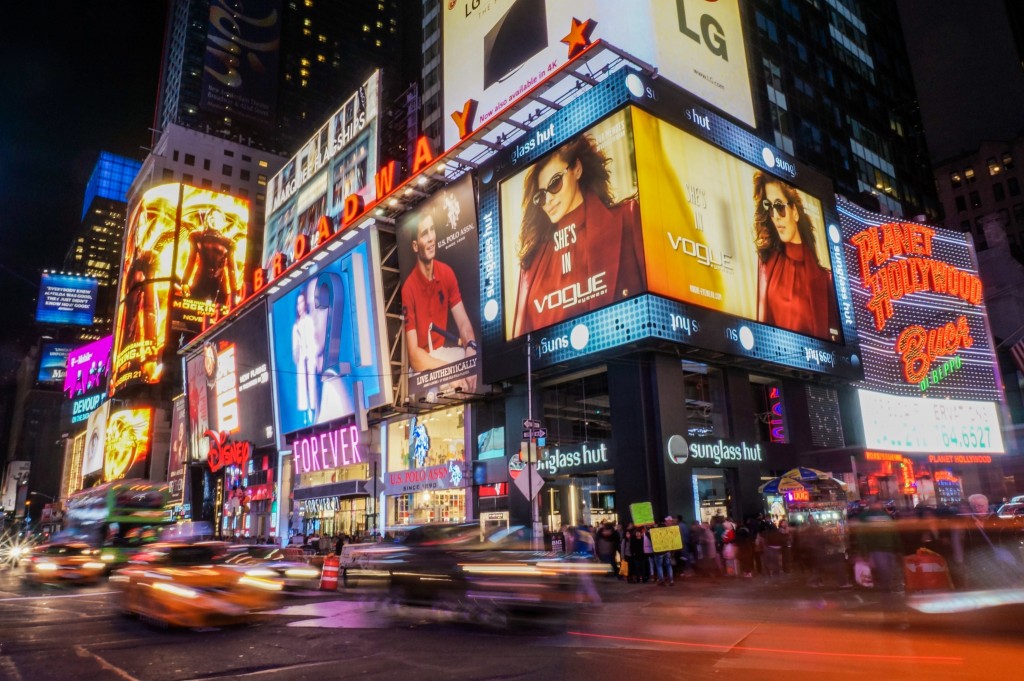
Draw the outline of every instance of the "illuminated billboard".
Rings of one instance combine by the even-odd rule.
[[[375,232],[338,243],[341,249],[349,247],[332,261],[325,261],[272,301],[272,336],[280,432],[285,434],[344,418],[387,403],[391,400],[391,377],[386,360],[381,292],[378,287],[379,258]]]
[[[494,158],[480,173],[481,333],[488,358],[484,377],[489,383],[515,374],[520,350],[506,344],[530,333],[537,367],[648,339],[661,339],[819,372],[860,379],[856,328],[845,273],[841,236],[829,181],[756,137],[693,103],[693,99],[668,84],[626,71],[610,77],[566,106],[539,128]],[[635,104],[615,111],[622,100]]]
[[[45,344],[41,346],[39,370],[37,376],[37,380],[40,384],[49,385],[63,385],[66,378],[67,359],[76,346],[64,344]]]
[[[146,478],[146,468],[151,442],[152,408],[124,409],[111,413],[106,425],[103,476],[104,482],[125,478]]]
[[[296,239],[304,238],[302,254],[316,247],[323,241],[321,234],[321,219],[325,217],[337,224],[345,208],[346,201],[360,201],[369,205],[377,196],[374,181],[378,160],[378,115],[380,104],[380,74],[378,70],[327,120],[313,137],[268,182],[266,220],[263,245],[263,267],[268,268],[274,255],[280,253],[295,261]]]
[[[234,440],[245,440],[258,447],[271,444],[276,440],[273,417],[268,332],[268,316],[265,302],[261,301],[239,317],[217,327],[217,331],[202,345],[197,353],[186,360],[186,377],[189,432],[191,436],[190,448],[196,460],[205,460],[209,446],[208,431],[226,434]]]
[[[126,234],[117,318],[111,393],[134,383],[158,382],[162,371],[162,355],[168,332],[168,322],[175,332],[193,334],[201,330],[204,321],[222,315],[240,300],[243,285],[249,214],[248,202],[231,196],[171,182],[148,190],[132,213]]]
[[[281,0],[247,0],[243,3],[229,0],[215,0],[209,3],[209,17],[201,87],[201,107],[222,117],[226,115],[264,125],[275,123],[281,22]]]
[[[480,373],[477,339],[479,326],[479,299],[478,236],[475,199],[471,177],[467,177],[446,187],[403,216],[397,235],[406,344],[409,357],[408,396],[415,401],[422,396],[433,402],[437,394],[456,391],[475,393]]]
[[[872,213],[844,201],[839,206],[849,278],[861,342],[865,389],[911,397],[936,397],[975,400],[1002,400],[997,378],[998,368],[989,333],[980,277],[968,235],[961,233]]]
[[[93,324],[98,284],[98,280],[88,277],[44,272],[42,276],[36,314],[36,320],[41,323],[89,326]]]
[[[858,394],[861,407],[866,448],[893,452],[938,454],[955,453],[978,454],[999,454],[1005,452],[998,412],[998,404],[990,401],[973,401],[949,399],[928,399],[907,397],[859,389]]]
[[[104,453],[106,445],[106,432],[110,403],[106,402],[101,405],[90,413],[87,418],[85,451],[83,455],[82,474],[87,475],[102,472],[104,467]]]
[[[469,99],[477,102],[470,129],[479,128],[568,61],[571,43],[589,33],[590,40],[603,40],[656,67],[660,78],[674,83],[754,128],[755,118],[739,4],[739,0],[676,0],[647,0],[630,3],[628,20],[623,20],[621,3],[596,0],[557,2],[553,0],[494,0],[471,2],[442,2],[444,46],[443,55],[444,112],[462,112]],[[460,139],[459,127],[446,115],[445,146],[451,146]]]
[[[107,336],[101,339],[72,350],[68,356],[67,363],[67,371],[63,386],[64,393],[68,399],[74,399],[94,392],[106,390],[110,367],[113,340],[113,336]]]
[[[183,497],[185,472],[188,461],[187,412],[187,403],[185,395],[180,395],[172,400],[171,426],[171,442],[168,463],[167,479],[169,488],[173,498],[180,501]]]

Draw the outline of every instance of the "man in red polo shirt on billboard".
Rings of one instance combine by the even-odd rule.
[[[428,371],[442,367],[476,354],[477,346],[473,329],[465,308],[456,278],[452,268],[436,259],[436,236],[434,216],[429,209],[423,212],[415,224],[415,234],[410,245],[416,256],[416,265],[402,286],[402,299],[405,317],[405,328],[410,367],[417,372]],[[476,376],[469,376],[442,387],[442,390],[459,387],[468,392],[475,390]],[[449,311],[458,334],[448,331]]]

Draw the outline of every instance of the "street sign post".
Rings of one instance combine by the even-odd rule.
[[[536,420],[527,418],[522,420],[522,425],[523,429],[532,429],[541,427],[541,423]]]
[[[546,438],[547,434],[546,429],[540,428],[533,429],[524,429],[522,432],[522,439],[530,440],[531,439]]]

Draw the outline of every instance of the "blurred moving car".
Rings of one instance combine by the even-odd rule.
[[[298,559],[277,545],[232,545],[227,549],[228,555],[224,563],[250,576],[274,580],[282,584],[285,589],[318,589],[322,570]]]
[[[1009,519],[1024,519],[1024,501],[1018,502],[1012,501],[1002,505],[998,510],[997,514],[1000,518]],[[1014,497],[1016,499],[1022,497]]]
[[[22,560],[25,567],[22,578],[28,581],[38,583],[50,583],[62,581],[71,581],[83,583],[96,583],[105,574],[106,564],[100,559],[99,550],[81,542],[43,544],[36,547]]]
[[[527,528],[504,529],[484,535],[478,523],[419,525],[391,542],[371,545],[353,545],[348,556],[342,556],[346,570],[388,575],[389,598],[398,604],[441,608],[466,612],[470,615],[499,615],[507,621],[538,621],[564,615],[574,606],[598,602],[599,598],[591,580],[593,576],[607,573],[608,568],[593,558],[531,549]]]
[[[118,570],[109,581],[121,590],[122,609],[126,614],[135,615],[161,625],[187,627],[215,626],[248,621],[256,612],[273,606],[283,586],[280,582],[242,573],[236,568],[224,564],[230,545],[222,542],[202,542],[189,544],[162,543],[151,545],[146,551],[135,556],[128,567]]]

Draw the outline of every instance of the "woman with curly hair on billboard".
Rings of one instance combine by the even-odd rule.
[[[822,267],[818,260],[814,227],[806,212],[800,193],[792,186],[758,170],[753,176],[755,242],[759,259],[757,321],[821,339],[836,339],[839,327],[838,309],[830,270]]]
[[[610,159],[599,149],[591,135],[583,134],[564,144],[551,155],[528,169],[525,175],[522,203],[523,220],[518,245],[520,270],[512,334],[515,337],[597,309],[641,292],[644,284],[644,260],[637,202],[634,197],[615,203],[611,188]]]

